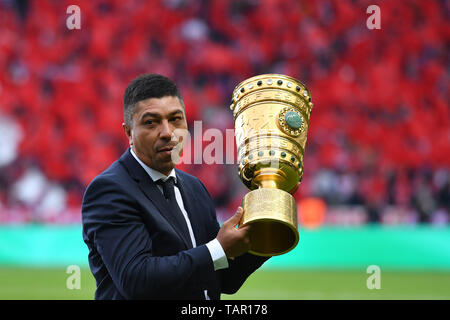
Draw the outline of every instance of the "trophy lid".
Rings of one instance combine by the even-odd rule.
[[[233,96],[230,107],[235,117],[243,108],[248,103],[238,103],[244,98],[250,94],[257,91],[267,89],[274,89],[282,91],[286,91],[302,99],[309,107],[311,112],[313,105],[311,101],[311,94],[304,84],[292,77],[286,75],[276,74],[264,74],[256,76],[247,79],[238,84],[233,91]]]

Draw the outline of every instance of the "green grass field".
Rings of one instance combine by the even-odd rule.
[[[284,271],[260,270],[251,276],[236,295],[223,295],[221,299],[320,299],[450,299],[450,272],[442,272],[381,271],[381,288],[369,290],[366,286],[366,281],[369,276],[364,270],[358,271],[333,271],[327,270],[303,271]],[[51,299],[93,299],[95,288],[95,282],[89,269],[81,269],[81,288],[69,290],[66,286],[67,279],[70,275],[66,273],[65,268],[23,268],[1,267],[0,272],[0,299]]]

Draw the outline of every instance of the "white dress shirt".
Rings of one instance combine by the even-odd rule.
[[[206,244],[212,259],[214,266],[214,271],[222,269],[228,268],[228,261],[225,253],[219,241],[215,238]],[[177,179],[174,168],[170,173],[169,176],[167,176],[149,167],[138,158],[131,148],[130,151],[133,156],[149,175],[152,180],[156,182],[157,180],[161,179],[165,181],[170,177],[173,177],[177,182]],[[196,241],[188,215],[185,209],[182,197],[180,191],[175,184],[174,188],[176,200],[178,205],[181,210],[186,221],[193,247],[196,247]],[[163,194],[162,186],[158,185],[157,186]]]

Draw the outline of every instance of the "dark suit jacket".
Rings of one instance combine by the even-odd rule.
[[[247,277],[260,266],[267,258],[258,257],[247,253],[233,260],[229,260],[229,268],[215,271],[210,254],[205,244],[216,237],[219,229],[213,202],[208,192],[200,180],[182,171],[175,169],[185,208],[189,216],[198,247],[190,248],[173,223],[167,208],[166,200],[156,185],[128,150],[120,158],[93,180],[85,192],[82,208],[83,238],[89,249],[89,264],[97,284],[95,299],[204,299],[205,288],[211,299],[220,299],[220,293],[234,293],[239,289]]]

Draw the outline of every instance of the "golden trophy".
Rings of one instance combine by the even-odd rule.
[[[303,175],[303,160],[309,122],[312,107],[311,96],[307,88],[300,82],[292,77],[276,74],[265,74],[250,78],[242,82],[234,89],[232,102],[230,108],[233,112],[235,124],[235,132],[238,156],[240,178],[246,187],[252,191],[246,194],[242,201],[244,212],[239,227],[252,224],[250,233],[251,247],[249,252],[261,256],[272,256],[287,253],[297,245],[299,238],[297,218],[297,206],[294,198],[291,194],[296,191]]]

